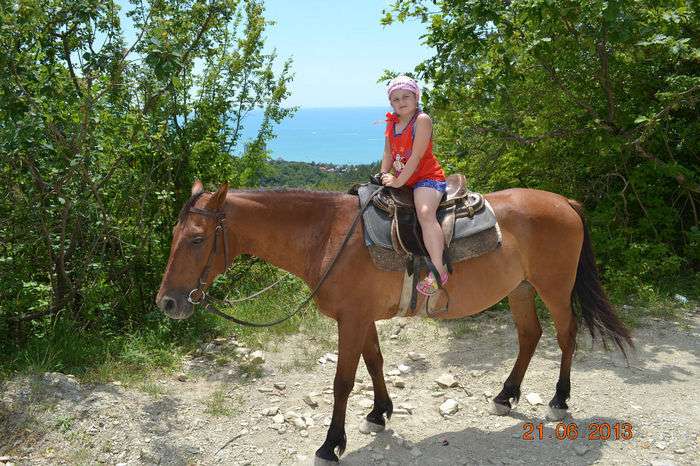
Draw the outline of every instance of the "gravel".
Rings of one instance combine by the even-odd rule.
[[[615,353],[607,353],[581,336],[573,365],[569,417],[560,422],[546,420],[549,399],[553,396],[558,374],[560,353],[554,336],[545,330],[522,386],[524,399],[508,416],[490,415],[490,404],[513,367],[518,347],[514,326],[508,313],[491,311],[470,319],[479,325],[475,333],[457,334],[457,323],[437,323],[418,320],[395,320],[378,323],[385,367],[395,380],[388,384],[396,412],[382,433],[362,424],[373,403],[371,379],[361,361],[346,415],[347,450],[340,463],[350,465],[555,464],[628,464],[683,465],[700,464],[700,316],[696,310],[677,322],[651,319],[635,332],[637,351],[629,365]],[[243,379],[238,372],[239,358],[222,365],[194,354],[176,374],[164,374],[146,388],[119,382],[95,385],[81,383],[74,377],[56,372],[14,378],[0,383],[0,466],[72,464],[156,464],[313,465],[315,450],[323,443],[330,420],[333,400],[332,385],[338,356],[300,333],[275,344],[275,350],[242,351],[233,338],[203,342],[200,351],[215,353],[236,352],[260,365],[262,375]],[[304,357],[312,364],[294,364]]]

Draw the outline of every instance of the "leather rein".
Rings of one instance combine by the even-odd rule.
[[[348,242],[360,218],[371,202],[372,198],[379,193],[381,188],[373,193],[359,210],[348,230],[343,241],[331,262],[323,273],[319,281],[307,298],[291,313],[280,319],[270,322],[261,323],[245,321],[220,311],[212,302],[212,298],[204,291],[207,287],[206,279],[217,252],[218,237],[221,233],[224,252],[224,271],[229,265],[227,239],[225,222],[226,218],[225,212],[190,207],[189,212],[217,219],[217,223],[215,231],[213,244],[205,266],[199,278],[197,287],[189,292],[187,299],[193,305],[201,304],[206,311],[228,320],[242,325],[254,327],[267,327],[279,324],[289,319],[301,311],[317,293],[337,261]],[[277,283],[251,296],[256,296]],[[222,304],[227,304],[221,300],[217,300]]]

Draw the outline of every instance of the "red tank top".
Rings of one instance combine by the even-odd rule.
[[[415,131],[414,125],[417,117],[421,112],[417,111],[408,124],[400,134],[395,134],[395,128],[398,118],[395,114],[388,114],[387,124],[385,135],[389,138],[390,148],[393,164],[397,176],[398,176],[411,155]],[[411,187],[420,180],[429,179],[440,181],[445,181],[445,176],[439,162],[432,152],[432,134],[427,147],[427,148],[414,172],[404,185]]]

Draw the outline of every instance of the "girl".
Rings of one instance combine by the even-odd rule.
[[[420,90],[416,81],[404,75],[395,78],[388,84],[387,91],[389,102],[395,113],[387,113],[387,121],[385,145],[381,168],[381,178],[383,185],[395,188],[406,186],[413,189],[414,202],[425,245],[431,259],[440,275],[441,284],[447,283],[448,275],[443,260],[444,239],[441,228],[436,218],[436,210],[446,190],[445,174],[432,151],[432,123],[430,117],[419,109]],[[437,279],[432,273],[428,273],[427,277],[417,284],[417,291],[428,296],[433,294],[438,290]],[[395,173],[390,173],[392,166]]]

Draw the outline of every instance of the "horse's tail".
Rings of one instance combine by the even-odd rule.
[[[599,336],[607,349],[607,341],[612,340],[627,358],[627,348],[634,347],[629,331],[616,314],[606,295],[601,283],[592,246],[589,232],[581,204],[573,200],[568,200],[569,204],[579,215],[583,223],[584,239],[578,265],[577,274],[571,297],[573,308],[578,317],[582,318],[593,339]]]

